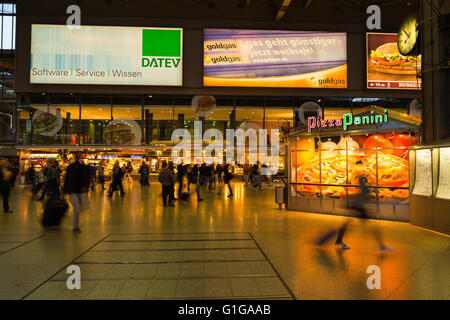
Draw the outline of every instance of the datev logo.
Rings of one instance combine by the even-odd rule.
[[[155,68],[177,68],[180,66],[181,56],[181,30],[167,29],[142,29],[142,67]]]

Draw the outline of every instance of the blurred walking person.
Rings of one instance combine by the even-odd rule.
[[[246,163],[245,163],[243,167],[243,171],[244,181],[245,182],[244,186],[247,187],[249,182],[250,174],[251,168],[250,170],[250,165]]]
[[[184,177],[186,173],[186,169],[182,162],[177,166],[177,177],[179,185],[178,193],[178,197],[179,199],[182,192],[183,186],[183,177]]]
[[[125,195],[123,187],[122,181],[124,174],[125,174],[118,161],[116,161],[114,166],[112,176],[113,174],[112,181],[108,190],[108,197],[112,197],[115,190],[120,190],[120,196],[122,197]]]
[[[359,177],[360,191],[355,198],[350,204],[349,208],[357,212],[357,217],[361,219],[360,221],[364,223],[367,221],[368,215],[366,207],[366,203],[370,202],[370,190],[367,184],[368,182],[367,178],[363,176]],[[337,233],[337,237],[334,245],[344,248],[342,249],[350,249],[350,247],[343,242],[343,238],[348,228],[350,220],[348,218],[347,221],[342,224],[338,230],[332,230],[328,232],[317,241],[316,245],[323,245],[326,243]],[[389,248],[384,244],[380,230],[374,226],[371,231],[378,244],[380,250],[385,251]]]
[[[97,168],[98,182],[102,187],[102,191],[106,190],[105,186],[105,180],[104,171],[105,169],[103,159],[99,164]]]
[[[87,202],[85,196],[89,189],[90,181],[89,170],[87,166],[83,163],[81,154],[76,153],[75,156],[75,161],[67,167],[64,186],[64,194],[69,194],[69,200],[73,208],[73,232],[80,233],[82,232],[79,228],[79,218],[80,210],[85,209]]]
[[[178,176],[175,173],[175,167],[172,161],[169,161],[168,166],[169,169],[171,173],[172,178],[172,182],[170,188],[169,198],[169,202],[172,202],[178,200],[178,198],[175,198],[175,184],[178,180]]]
[[[50,160],[47,168],[45,172],[45,177],[46,175],[47,180],[40,198],[37,200],[42,201],[44,200],[46,194],[47,194],[51,197],[59,197],[60,193],[58,181],[59,175],[59,169],[57,166],[57,162],[53,160]]]
[[[197,201],[203,201],[200,194],[200,187],[198,179],[199,172],[198,165],[196,164],[189,170],[188,175],[189,184],[194,184],[196,187]]]
[[[143,160],[138,172],[141,176],[140,181],[141,186],[149,186],[149,167]]]
[[[224,166],[224,183],[228,186],[229,192],[230,193],[228,196],[229,198],[234,196],[233,195],[232,189],[230,185],[230,181],[232,180],[233,176],[232,171],[232,167],[229,166],[229,164],[226,164],[225,168]]]
[[[10,188],[11,188],[10,184],[10,180],[12,175],[11,171],[9,169],[9,165],[7,160],[0,160],[0,193],[2,197],[3,203],[3,212],[6,213],[11,213],[14,211],[10,210],[9,203]]]
[[[130,160],[127,164],[126,169],[126,173],[127,181],[128,183],[132,183],[133,182],[132,177],[133,168],[131,163]]]
[[[162,192],[163,206],[166,207],[167,205],[172,206],[174,206],[170,198],[170,194],[172,190],[171,186],[173,183],[172,173],[168,166],[166,162],[164,162],[162,166],[162,169],[159,175],[158,179],[162,186]]]

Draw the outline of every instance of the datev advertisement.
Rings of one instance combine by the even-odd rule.
[[[39,83],[105,85],[139,85],[182,86],[182,29],[176,28],[111,27],[107,26],[85,26],[75,27],[63,25],[32,25],[32,33],[30,75],[30,82],[34,84]]]
[[[268,87],[328,88],[347,88],[347,66],[346,33],[285,31],[212,29],[204,29],[204,86]]]

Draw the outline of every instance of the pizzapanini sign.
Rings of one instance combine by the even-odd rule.
[[[370,114],[366,114],[358,116],[351,113],[344,113],[343,118],[333,119],[322,119],[319,117],[307,117],[308,128],[308,132],[311,132],[315,128],[322,128],[341,127],[345,132],[350,126],[369,125],[374,125],[386,123],[388,122],[388,110],[384,110],[384,114],[376,114],[371,110]]]
[[[31,61],[30,66],[30,83],[81,84],[136,85],[182,86],[182,59],[183,45],[181,28],[152,28],[130,27],[80,26],[80,28],[69,28],[64,25],[32,25]]]

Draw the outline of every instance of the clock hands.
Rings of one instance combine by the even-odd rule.
[[[409,39],[410,35],[411,34],[408,34],[406,30],[405,30],[403,26],[402,29]]]

